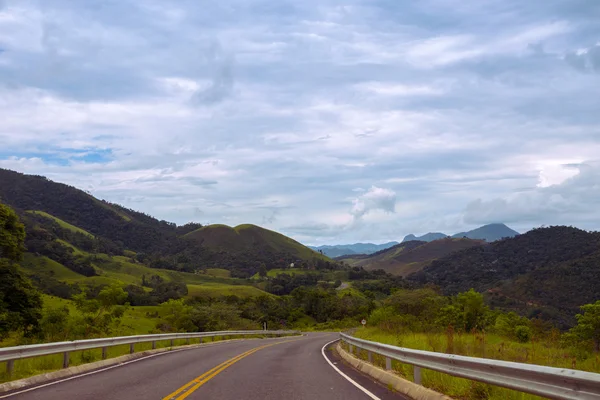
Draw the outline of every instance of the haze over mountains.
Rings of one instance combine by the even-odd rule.
[[[493,224],[489,224],[466,232],[462,232],[451,235],[447,235],[443,233],[435,232],[431,232],[421,236],[416,236],[412,234],[407,235],[403,240],[404,242],[416,240],[429,242],[447,237],[458,238],[466,238],[478,240],[484,240],[488,242],[496,241],[504,238],[513,237],[520,234],[518,232],[501,223],[495,223]]]
[[[318,251],[322,251],[322,253],[332,258],[344,255],[359,254],[371,254],[381,250],[383,250],[399,244],[397,241],[392,241],[387,243],[381,244],[365,243],[361,243],[338,245],[308,246],[311,248]]]
[[[465,238],[490,242],[517,235],[520,233],[505,225],[497,223],[498,224],[490,224],[465,232],[461,232],[453,235],[449,235],[438,232],[431,232],[418,237],[413,234],[406,235],[401,243],[416,241],[430,242],[448,237],[455,238]],[[401,244],[395,241],[382,244],[361,243],[334,245],[308,246],[311,248],[321,252],[329,257],[335,258],[347,255],[365,254],[368,255]]]

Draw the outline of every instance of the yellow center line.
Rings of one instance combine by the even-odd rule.
[[[194,379],[162,399],[165,400],[182,400],[186,398],[203,385],[221,372],[242,359],[262,349],[279,344],[286,343],[297,340],[302,340],[300,339],[293,339],[261,346],[251,349],[228,360],[222,363]]]

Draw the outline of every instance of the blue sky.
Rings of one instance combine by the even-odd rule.
[[[421,0],[275,1],[252,0],[208,1],[4,0],[0,2],[0,167],[38,174],[88,190],[96,196],[181,224],[189,221],[230,224],[253,223],[283,232],[308,244],[400,240],[405,234],[435,231],[454,233],[490,222],[504,222],[521,232],[542,225],[562,224],[600,229],[600,2],[594,0],[506,1]]]

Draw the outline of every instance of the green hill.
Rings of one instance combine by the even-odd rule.
[[[360,266],[368,270],[373,270],[382,269],[387,272],[396,275],[407,276],[422,269],[436,259],[447,255],[453,252],[476,246],[480,246],[484,242],[468,239],[459,239],[443,238],[431,242],[417,241],[408,241],[384,250],[380,251],[369,256],[355,256],[351,258],[341,260],[352,266]]]
[[[247,251],[263,253],[271,253],[291,255],[301,260],[319,259],[324,260],[330,260],[326,257],[294,240],[279,233],[255,225],[245,224],[233,228],[225,225],[209,225],[198,229],[189,233],[184,236],[187,240],[193,241],[205,247],[218,251],[236,251],[240,252]]]
[[[452,294],[472,289],[486,293],[493,305],[556,321],[565,326],[571,325],[580,305],[593,302],[600,299],[600,232],[588,232],[570,227],[560,227],[539,228],[514,237],[453,253],[434,261],[420,272],[408,278],[419,283],[433,283],[440,286],[445,293]]]

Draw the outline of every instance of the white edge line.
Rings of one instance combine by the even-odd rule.
[[[382,400],[352,379],[344,373],[331,362],[328,358],[325,353],[325,348],[329,345],[333,343],[338,341],[340,339],[337,339],[327,343],[322,347],[321,352],[324,358],[333,369],[337,372],[343,377],[363,392],[373,400]]]
[[[39,389],[57,384],[79,378],[95,374],[126,365],[136,362],[162,355],[171,354],[182,351],[191,350],[201,348],[211,347],[228,343],[230,341],[221,341],[223,342],[211,343],[205,343],[204,346],[199,346],[192,348],[177,349],[169,351],[165,351],[121,363],[113,365],[107,367],[82,374],[76,375],[66,378],[44,384],[15,392],[4,395],[0,395],[0,399],[8,398],[14,396]]]

